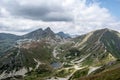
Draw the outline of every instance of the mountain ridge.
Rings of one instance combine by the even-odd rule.
[[[63,39],[57,36],[56,38],[56,34],[50,28],[44,29],[46,30],[39,29],[27,34],[28,36],[24,38],[22,38],[10,49],[6,51],[5,51],[4,55],[0,56],[0,73],[1,78],[5,78],[9,77],[13,79],[12,77],[19,76],[23,77],[27,80],[32,79],[45,79],[49,80],[48,78],[50,75],[51,79],[52,80],[54,76],[59,79],[61,77],[66,79],[67,80],[79,80],[80,77],[84,77],[85,76],[90,75],[96,71],[101,69],[101,68],[105,67],[105,68],[111,64],[109,63],[116,62],[120,59],[120,40],[119,33],[113,30],[107,29],[107,28],[99,30],[93,31],[84,35],[79,36],[75,38],[66,39]],[[19,71],[23,71],[23,74],[17,74],[21,72]],[[107,70],[106,69],[99,71],[101,72],[105,70]],[[45,33],[44,37],[42,34],[44,34]],[[84,74],[81,72],[85,72]],[[69,76],[68,78],[65,76]],[[28,38],[28,39],[25,38],[29,37]],[[75,76],[78,75],[77,77]]]

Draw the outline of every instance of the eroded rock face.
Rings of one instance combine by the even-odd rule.
[[[17,71],[14,70],[9,72],[10,73],[6,73],[6,71],[5,71],[0,75],[0,79],[4,79],[9,77],[20,76],[26,76],[24,75],[28,72],[26,68],[23,67],[23,68]]]

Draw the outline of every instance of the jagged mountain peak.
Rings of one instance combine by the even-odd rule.
[[[48,28],[44,29],[44,32],[50,34],[55,34],[51,29],[50,27],[46,27]]]
[[[71,38],[70,35],[61,31],[62,32],[59,32],[56,34],[63,38]]]
[[[42,28],[40,28],[27,34],[23,35],[24,38],[35,39],[39,39],[47,37],[53,37],[55,35],[53,31],[48,27],[48,29],[47,27],[44,31]]]
[[[50,27],[48,27],[43,31],[52,31]]]
[[[41,28],[38,29],[34,31],[43,31],[43,29]]]

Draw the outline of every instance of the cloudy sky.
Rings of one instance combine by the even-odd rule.
[[[0,32],[11,33],[21,35],[30,32],[39,28],[43,28],[44,29],[47,27],[49,27],[55,32],[63,31],[70,34],[83,34],[89,32],[93,30],[104,28],[108,28],[120,31],[120,9],[119,11],[120,5],[120,0],[0,0]]]

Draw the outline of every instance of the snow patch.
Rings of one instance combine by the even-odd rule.
[[[39,65],[43,64],[38,60],[37,61],[34,57],[34,61],[38,63],[37,64],[35,68],[35,70],[38,69]]]
[[[14,70],[15,75],[20,75],[25,76],[25,73],[27,73],[27,69],[25,68],[24,68],[20,69],[20,70],[15,72]]]
[[[108,55],[108,59],[112,60],[116,60],[116,59],[113,55],[109,53]]]
[[[71,61],[71,63],[80,63],[85,60],[85,59],[91,55],[91,53],[87,55],[81,59],[77,61],[75,60]]]
[[[60,59],[56,56],[59,54],[56,49],[57,49],[57,46],[56,46],[53,51],[52,53],[53,53],[54,58]]]
[[[29,71],[32,71],[34,69],[31,67],[29,67]]]
[[[89,67],[88,75],[95,71],[96,70],[100,68],[101,67]]]

